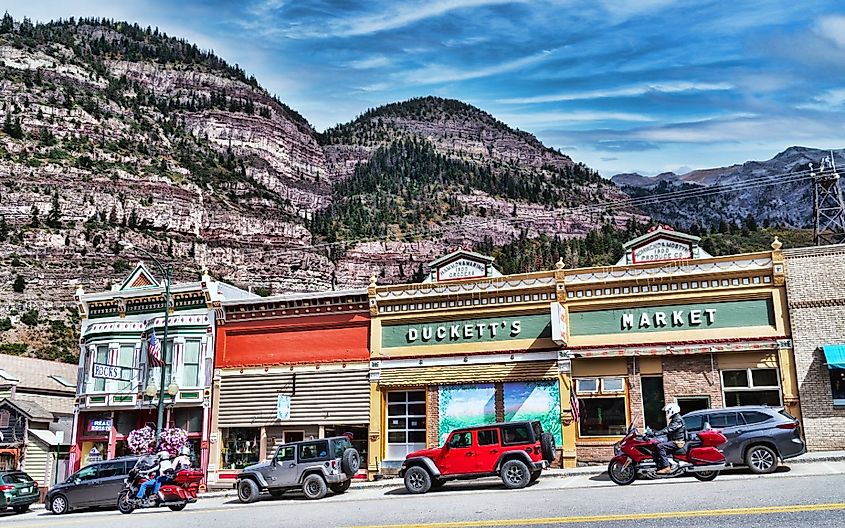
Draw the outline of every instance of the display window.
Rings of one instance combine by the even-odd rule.
[[[749,369],[721,370],[725,406],[763,405],[778,406],[782,405],[779,373],[777,368],[747,368]]]
[[[829,371],[833,404],[837,406],[845,406],[845,369],[835,368],[831,368]]]
[[[625,377],[597,377],[595,378],[579,378],[575,379],[576,394],[579,402],[580,414],[578,424],[578,437],[587,437],[622,436],[627,432],[628,424],[628,409]]]
[[[242,469],[248,466],[259,462],[260,454],[260,428],[230,428],[222,430],[222,435],[223,439],[221,452],[222,458],[222,469]]]

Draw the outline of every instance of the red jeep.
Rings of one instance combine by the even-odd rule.
[[[407,456],[399,472],[409,493],[414,494],[426,493],[431,488],[439,489],[447,480],[468,479],[499,475],[507,488],[514,489],[522,488],[535,481],[554,458],[555,452],[554,437],[549,433],[544,433],[539,421],[519,421],[457,429],[451,433],[443,447],[422,450],[411,453]]]

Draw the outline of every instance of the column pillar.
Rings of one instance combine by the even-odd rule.
[[[383,440],[381,436],[382,422],[382,414],[381,409],[382,395],[377,382],[370,383],[370,417],[368,441],[368,452],[367,469],[368,479],[372,480],[379,471],[379,464],[383,456],[382,448]]]
[[[799,396],[799,387],[793,349],[791,345],[791,340],[783,340],[779,342],[778,355],[778,361],[780,373],[784,407],[790,414],[800,420],[801,416]]]
[[[576,445],[576,433],[577,423],[574,419],[572,412],[571,401],[571,393],[574,389],[571,372],[559,372],[562,437],[563,442],[562,449],[562,466],[565,468],[573,468],[577,466]]]

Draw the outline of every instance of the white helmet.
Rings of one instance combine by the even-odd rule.
[[[676,403],[670,403],[664,406],[663,410],[666,414],[666,415],[670,417],[680,413],[680,406]]]
[[[161,450],[157,455],[160,460],[166,460],[170,459],[170,453],[166,450]]]
[[[179,454],[182,455],[189,456],[190,454],[190,448],[186,445],[181,448],[180,447]]]

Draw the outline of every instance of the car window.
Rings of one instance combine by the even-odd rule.
[[[682,417],[688,431],[694,432],[701,431],[704,427],[705,417],[706,415],[690,415]]]
[[[295,446],[283,446],[279,448],[276,457],[276,461],[293,461],[295,453]]]
[[[341,458],[345,450],[352,447],[351,443],[348,438],[344,437],[333,440],[334,452],[334,458]]]
[[[455,433],[451,438],[448,445],[452,448],[466,448],[471,447],[472,443],[472,437],[471,432],[465,432]]]
[[[85,467],[71,477],[71,479],[84,481],[93,480],[97,478],[97,466],[95,465]]]
[[[300,461],[316,460],[324,458],[328,456],[328,441],[319,441],[317,442],[313,442],[302,444],[300,445],[299,450],[298,457]]]
[[[541,437],[543,433],[543,429],[541,424],[539,421],[536,421],[532,422],[533,431],[534,431],[535,440],[539,440]]]
[[[526,424],[521,424],[517,425],[508,425],[502,426],[502,444],[517,444],[529,442],[530,434],[529,426]]]
[[[722,413],[714,413],[710,415],[710,425],[714,428],[724,428],[737,426],[737,412],[724,412]]]
[[[14,473],[8,474],[2,477],[1,481],[6,484],[21,484],[33,482],[33,479],[26,474],[27,473]]]
[[[478,446],[495,445],[499,443],[499,439],[498,430],[494,429],[490,429],[486,430],[481,430],[477,432],[478,442]]]
[[[766,413],[755,411],[743,411],[740,413],[746,424],[750,425],[752,424],[763,423],[773,418]]]
[[[125,461],[120,461],[103,463],[98,466],[98,478],[107,478],[111,477],[122,476],[126,474],[125,468],[126,466]]]
[[[796,421],[796,418],[789,413],[789,412],[784,409],[781,410],[777,412],[779,413],[779,414],[793,421]]]

